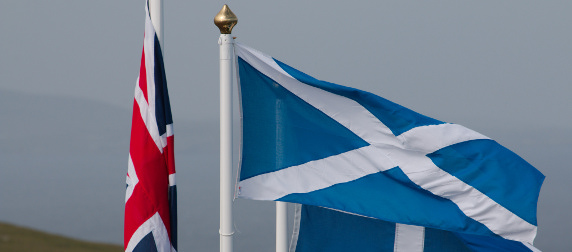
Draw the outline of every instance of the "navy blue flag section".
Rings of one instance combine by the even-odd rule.
[[[236,43],[235,50],[237,56],[242,125],[241,161],[237,196],[245,199],[284,201],[328,208],[385,221],[448,231],[487,238],[513,240],[531,247],[537,231],[536,214],[538,195],[545,176],[517,155],[486,136],[456,124],[445,123],[420,114],[371,93],[318,80],[249,47]]]
[[[495,238],[453,232],[430,228],[400,224],[385,221],[351,214],[315,206],[296,204],[294,229],[290,251],[295,252],[315,252],[348,251],[373,252],[392,252],[396,251],[417,252],[488,252],[492,251],[513,252],[529,252],[537,250],[520,242],[504,239],[499,237]]]

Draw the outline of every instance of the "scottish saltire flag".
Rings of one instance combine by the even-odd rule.
[[[177,212],[174,155],[173,125],[161,49],[149,13],[149,8],[147,2],[143,54],[141,60],[139,76],[136,83],[129,156],[125,205],[125,216],[124,245],[125,251],[156,251],[161,252],[177,250]]]
[[[515,252],[533,252],[538,250],[527,244],[498,237],[490,237],[447,231],[431,228],[394,223],[381,220],[351,214],[315,206],[296,204],[294,229],[290,248],[291,252],[322,252],[345,251],[376,252],[488,252],[492,251]]]
[[[318,80],[264,54],[240,44],[236,44],[239,78],[243,134],[240,177],[238,185],[238,197],[250,199],[284,201],[324,207],[391,222],[456,232],[463,234],[506,239],[531,244],[536,236],[537,227],[536,212],[538,195],[545,176],[517,155],[485,136],[459,125],[447,123],[422,115],[370,93]]]

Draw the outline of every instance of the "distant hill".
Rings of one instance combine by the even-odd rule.
[[[0,89],[0,189],[0,201],[2,205],[0,213],[0,221],[35,228],[53,233],[84,240],[118,243],[122,243],[125,181],[129,143],[131,112],[127,109],[79,98],[54,95],[40,95]]]
[[[0,223],[0,251],[5,252],[29,252],[31,251],[38,252],[102,252],[123,251],[123,247],[118,245],[114,245],[81,241],[60,236],[46,233],[5,223]]]

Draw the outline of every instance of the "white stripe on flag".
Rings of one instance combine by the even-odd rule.
[[[168,178],[169,182],[169,186],[174,186],[176,185],[175,174],[169,174]]]
[[[525,242],[522,243],[533,252],[543,252],[533,246],[532,244]]]
[[[263,200],[276,200],[292,193],[305,193],[329,187],[335,184],[343,183],[355,180],[367,175],[379,172],[384,168],[390,169],[397,166],[382,152],[374,146],[366,146],[364,147],[326,158],[312,161],[299,165],[269,173],[263,174],[244,180],[239,183],[239,195],[244,198]],[[353,171],[347,167],[356,167],[360,169]],[[373,162],[372,157],[376,159]]]
[[[422,152],[427,154],[432,153],[445,147],[458,143],[479,139],[490,139],[490,138],[472,130],[466,128],[457,124],[446,123],[437,125],[421,126],[409,130],[396,137],[403,143],[403,148],[409,150]]]
[[[173,124],[169,124],[167,125],[166,126],[166,133],[167,135],[165,136],[169,137],[174,135],[174,131]]]
[[[423,252],[424,248],[425,229],[424,227],[402,224],[396,224],[395,233],[394,252]]]
[[[136,172],[134,168],[133,162],[131,158],[131,155],[129,155],[128,166],[128,175],[126,179],[127,186],[126,193],[125,202],[127,202],[133,193],[135,187],[139,181]]]
[[[135,99],[139,107],[140,111],[139,111],[143,121],[150,135],[161,153],[163,153],[163,149],[166,144],[166,140],[163,145],[162,137],[159,134],[159,132],[155,116],[154,115],[154,111],[151,111],[149,105],[145,99],[144,94],[139,85],[136,85],[135,92]],[[154,100],[154,96],[153,98],[149,98],[149,100]]]

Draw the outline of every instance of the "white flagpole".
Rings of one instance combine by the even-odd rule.
[[[149,0],[149,10],[151,19],[157,36],[161,46],[161,48],[163,52],[163,57],[164,55],[164,34],[163,30],[164,25],[163,18],[163,0]]]
[[[276,252],[288,252],[288,246],[287,213],[287,202],[281,202],[277,201],[276,204]]]
[[[234,234],[232,209],[233,197],[232,148],[232,85],[233,71],[232,67],[234,59],[234,41],[231,34],[232,28],[237,24],[237,18],[225,4],[220,12],[214,18],[215,25],[220,29],[221,34],[219,38],[220,52],[220,227],[219,231],[220,237],[220,252],[233,252],[233,234]]]

